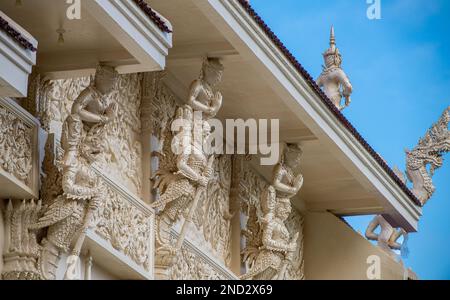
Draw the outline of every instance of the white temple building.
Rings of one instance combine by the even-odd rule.
[[[402,263],[395,251],[401,248],[400,237],[417,231],[423,206],[434,190],[425,163],[414,155],[428,147],[433,149],[438,142],[427,137],[409,155],[407,177],[391,169],[342,114],[341,110],[351,106],[352,84],[341,66],[345,53],[340,54],[338,37],[332,29],[329,49],[324,52],[324,69],[318,80],[314,80],[251,7],[251,1],[237,0],[105,0],[81,1],[81,9],[64,1],[44,0],[24,1],[2,0],[0,6],[0,271],[1,279],[243,279],[375,279],[416,279],[416,275]],[[251,154],[252,140],[246,143],[244,153],[209,154],[196,137],[211,137],[213,121],[239,120],[279,120],[279,156],[274,165],[261,164],[265,153]],[[345,223],[343,216],[378,215],[368,228],[367,237],[379,241],[376,246]],[[441,152],[450,150],[450,134],[442,132],[449,119],[449,110],[436,126],[445,137],[439,142]],[[238,149],[238,142],[223,133],[223,148]],[[174,130],[174,120],[183,120],[183,126]],[[414,183],[413,191],[405,184],[408,179]],[[201,111],[203,119],[195,119],[195,113]],[[380,234],[374,233],[378,224],[382,229]]]

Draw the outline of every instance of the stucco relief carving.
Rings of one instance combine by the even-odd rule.
[[[151,272],[151,262],[153,258],[152,244],[153,238],[153,214],[136,206],[135,201],[130,200],[130,195],[126,196],[118,190],[115,185],[105,181],[105,175],[101,175],[99,171],[94,171],[92,168],[90,171],[93,177],[97,177],[96,183],[103,186],[101,197],[102,204],[95,210],[90,223],[90,226],[98,236],[109,242],[112,247],[126,255],[131,259],[139,266],[143,267],[147,272]],[[54,185],[52,189],[48,189],[43,198],[45,203],[51,203],[47,199],[54,199],[57,194],[62,193],[62,170],[60,167],[63,157],[64,151],[54,143],[51,137],[46,146],[47,150],[44,160],[44,168],[46,175],[44,182],[48,186]],[[45,211],[46,207],[42,208],[39,214],[41,216]]]
[[[160,159],[159,169],[156,175],[155,187],[159,193],[159,198],[152,205],[158,210],[157,229],[157,264],[161,267],[170,267],[174,262],[176,251],[181,249],[189,227],[191,223],[201,224],[199,218],[204,220],[210,218],[209,214],[204,214],[202,205],[210,205],[210,203],[202,201],[208,192],[208,187],[214,174],[214,155],[209,155],[204,151],[202,140],[195,137],[200,136],[206,139],[210,132],[210,127],[207,120],[215,116],[222,105],[222,94],[214,89],[221,80],[223,67],[219,60],[209,58],[204,60],[200,77],[192,83],[186,103],[176,109],[175,116],[168,126],[175,122],[183,121],[183,126],[179,132],[169,132],[165,133],[164,128],[168,118],[158,118],[159,124],[154,125],[155,130],[159,133],[159,138],[163,137],[162,152],[158,155]],[[180,235],[175,242],[170,240],[169,231],[178,220],[182,222]],[[154,108],[160,105],[167,106],[171,98],[158,96],[153,99],[157,101],[166,100],[165,104],[155,104]],[[209,239],[211,228],[203,224],[203,230],[207,239]],[[202,112],[202,119],[194,117],[197,112]],[[216,243],[215,248],[225,247]],[[219,192],[216,197],[222,197]],[[211,226],[222,226],[219,224]],[[155,95],[159,95],[156,91]],[[189,147],[190,151],[186,151]]]
[[[199,244],[206,244],[205,250],[208,251],[222,263],[228,267],[231,259],[231,221],[232,215],[230,211],[230,199],[231,171],[232,165],[231,156],[227,155],[223,155],[216,158],[213,165],[213,173],[207,187],[206,192],[199,203],[192,222],[196,225],[190,236],[201,236],[200,240],[207,242],[205,243],[199,242]]]
[[[27,185],[29,185],[30,181],[31,172],[33,164],[32,160],[33,156],[32,141],[33,130],[22,120],[15,114],[0,105],[0,168],[9,173]]]
[[[43,122],[45,127],[49,128],[52,121],[63,123],[69,115],[70,115],[73,103],[83,90],[87,88],[92,82],[93,78],[89,77],[81,77],[76,79],[54,80],[41,82],[41,96],[37,99],[43,103],[39,105],[42,109],[42,117],[45,122]],[[47,88],[44,87],[45,84]]]
[[[70,250],[69,244],[76,235],[72,235],[77,230],[71,230],[71,226],[78,228],[82,226],[81,219],[86,210],[81,208],[76,215],[68,217],[71,221],[62,221],[54,225],[58,228],[51,228],[52,224],[47,230],[60,233],[48,235],[42,241],[40,236],[46,231],[36,229],[49,208],[49,206],[42,205],[41,201],[9,201],[5,213],[5,229],[7,238],[4,258],[5,266],[2,273],[4,279],[53,279],[54,269],[47,264],[57,265],[60,252]],[[121,252],[147,271],[151,273],[153,254],[152,248],[153,234],[153,216],[137,207],[115,188],[100,178],[106,187],[101,199],[102,203],[91,218],[90,226],[98,236],[109,242],[113,248]],[[67,201],[67,208],[60,207],[60,213],[74,213]],[[65,247],[65,250],[58,251],[59,247]],[[58,247],[52,247],[55,243]]]
[[[112,122],[117,115],[118,105],[110,97],[115,92],[118,75],[111,67],[99,66],[94,81],[80,93],[73,103],[70,114],[63,123],[61,139],[61,145],[64,152],[60,167],[62,171],[61,181],[63,193],[58,195],[47,204],[37,222],[30,227],[31,230],[38,230],[47,228],[47,235],[42,241],[42,250],[39,262],[40,271],[43,279],[55,279],[57,266],[61,252],[69,252],[75,237],[79,234],[67,262],[66,279],[76,279],[80,275],[76,273],[78,259],[87,230],[92,224],[94,214],[100,207],[105,196],[105,187],[91,166],[94,162],[100,161],[105,151],[106,145],[105,134],[108,124]]]
[[[216,266],[206,259],[205,257],[194,251],[190,247],[183,245],[181,249],[178,253],[174,261],[173,265],[169,270],[169,274],[168,278],[172,280],[223,280],[236,279],[229,275],[221,270]]]
[[[323,87],[325,93],[340,111],[349,106],[351,102],[351,96],[353,88],[348,77],[342,69],[341,67],[342,61],[342,57],[336,45],[334,30],[332,26],[330,36],[330,48],[323,54],[325,65],[321,74],[317,80],[318,87]],[[342,98],[345,98],[345,102],[342,106]]]
[[[247,273],[240,278],[245,279],[266,280],[279,279],[303,279],[302,217],[297,213],[292,211],[290,199],[297,194],[303,184],[303,177],[299,172],[298,167],[300,162],[301,150],[297,145],[286,145],[280,162],[274,169],[272,182],[260,195],[260,202],[255,201],[255,197],[249,197],[247,203],[244,197],[243,209],[248,218],[246,226],[243,232],[246,239],[246,246],[242,253],[244,262],[248,265],[249,269]],[[261,180],[252,175],[250,181]],[[289,218],[289,229],[287,224]]]
[[[118,115],[119,108],[112,95],[115,95],[118,87],[132,91],[139,90],[139,86],[131,84],[117,87],[117,73],[110,67],[100,66],[92,83],[84,89],[74,101],[70,113],[62,125],[61,150],[56,146],[54,136],[49,134],[43,168],[46,173],[43,179],[44,188],[55,186],[42,193],[44,201],[43,205],[27,200],[21,205],[8,205],[8,211],[10,216],[7,231],[7,236],[12,244],[3,255],[9,262],[3,273],[3,278],[44,279],[55,279],[57,266],[62,252],[71,252],[67,264],[66,279],[76,279],[79,275],[75,271],[82,244],[88,229],[98,224],[96,231],[98,235],[111,242],[112,246],[121,251],[147,270],[150,271],[150,237],[152,230],[150,216],[142,214],[110,188],[92,165],[104,161],[104,155],[108,155],[108,142],[105,137],[108,132],[118,132],[110,129]],[[15,254],[20,250],[20,255]]]
[[[152,133],[158,138],[160,146],[165,144],[166,134],[170,134],[170,121],[174,118],[177,106],[175,97],[169,89],[167,89],[163,83],[163,79],[165,76],[165,72],[152,72],[150,73],[145,73],[143,80],[142,99],[149,99],[149,105],[142,105],[141,110],[141,114],[142,130],[152,130]]]
[[[106,194],[104,195],[103,204],[96,212],[93,218],[93,224],[95,224],[95,232],[101,237],[110,243],[117,250],[123,253],[134,261],[138,266],[142,266],[147,272],[151,272],[153,255],[151,243],[152,243],[152,235],[153,225],[152,216],[144,212],[133,205],[118,192],[109,186],[106,186]]]
[[[114,93],[110,95],[110,101],[117,103],[117,115],[105,130],[104,134],[105,142],[101,160],[97,162],[106,172],[120,181],[124,182],[127,187],[136,194],[140,194],[141,188],[141,147],[139,136],[141,129],[141,75],[138,74],[120,75],[117,80],[117,88]],[[39,90],[39,105],[42,111],[39,115],[44,127],[51,131],[52,127],[56,127],[60,126],[70,114],[73,103],[80,93],[92,84],[94,78],[88,77],[82,77],[82,78],[41,82],[41,86]]]
[[[425,136],[421,138],[417,146],[412,150],[406,150],[406,174],[408,179],[413,183],[413,187],[412,191],[424,206],[434,193],[435,189],[432,181],[432,177],[437,169],[443,165],[443,155],[448,152],[450,152],[450,132],[448,128],[448,125],[450,121],[450,106],[444,112],[438,122],[433,125],[427,132]]]
[[[49,134],[45,146],[45,151],[44,158],[42,163],[42,167],[43,173],[41,177],[42,186],[41,187],[41,198],[44,203],[50,203],[59,195],[63,194],[62,183],[62,165],[64,153],[59,147],[56,141],[55,134]]]

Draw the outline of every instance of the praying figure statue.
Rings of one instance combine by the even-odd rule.
[[[334,30],[332,26],[330,37],[330,48],[323,54],[325,65],[321,74],[317,80],[319,87],[323,88],[325,93],[339,110],[342,110],[350,105],[351,101],[351,96],[353,89],[349,79],[341,67],[342,61],[342,57],[336,45]],[[345,99],[345,103],[341,105],[343,97]]]
[[[43,247],[40,260],[43,279],[54,279],[57,265],[61,252],[70,252],[70,248],[76,237],[77,239],[75,246],[72,250],[68,259],[68,268],[65,279],[76,279],[75,270],[86,232],[91,223],[94,213],[101,205],[102,199],[105,195],[104,187],[101,183],[98,176],[90,166],[100,158],[104,151],[105,135],[105,126],[117,116],[118,104],[112,101],[111,96],[115,89],[118,76],[114,68],[106,66],[98,66],[94,81],[80,94],[73,104],[70,114],[64,122],[61,141],[61,145],[64,151],[64,156],[61,163],[62,171],[62,186],[63,194],[56,197],[47,208],[36,224],[30,227],[34,230],[48,228],[46,238],[42,241]]]
[[[159,200],[151,205],[160,211],[164,211],[168,204],[180,198],[188,198],[193,196],[195,189],[197,185],[206,186],[209,180],[209,172],[203,172],[207,164],[208,158],[203,148],[203,141],[207,138],[210,133],[210,128],[207,120],[215,116],[222,105],[222,96],[220,92],[213,90],[221,80],[223,71],[223,67],[218,59],[209,58],[204,61],[200,77],[192,83],[188,99],[186,104],[178,108],[173,122],[178,122],[180,126],[175,126],[180,128],[179,132],[175,133],[172,139],[172,151],[176,157],[175,159],[176,165],[170,174],[164,174],[166,170],[162,170],[158,173],[159,177],[155,186],[160,188],[161,195]],[[174,220],[179,209],[171,209],[167,207],[171,217]],[[200,119],[194,115],[199,112],[203,113]]]
[[[285,222],[291,214],[291,204],[290,199],[297,194],[303,184],[303,176],[298,171],[302,151],[297,144],[288,144],[283,153],[280,163],[275,167],[272,184],[268,188],[263,195],[261,201],[261,207],[262,215],[259,222],[253,222],[253,226],[247,226],[253,228],[259,224],[259,228],[254,228],[255,232],[249,232],[248,230],[243,234],[248,238],[246,247],[243,252],[245,262],[249,264],[250,269],[247,274],[241,276],[241,279],[266,280],[281,280],[285,278],[289,266],[292,262],[295,252],[298,248],[298,242],[299,232],[292,236],[286,226]]]
[[[198,79],[194,81],[191,85],[187,103],[195,112],[202,112],[202,118],[206,120],[210,119],[216,116],[216,115],[222,106],[222,102],[223,98],[221,92],[216,90],[217,85],[221,82],[224,69],[219,59],[212,58],[208,58],[204,61],[201,73]]]
[[[172,121],[171,128],[175,129],[171,134],[171,147],[165,147],[165,155],[161,160],[160,166],[163,166],[156,174],[156,179],[154,187],[158,189],[160,196],[152,205],[158,212],[157,226],[158,228],[156,237],[158,254],[157,261],[163,256],[164,265],[168,265],[176,251],[180,249],[184,240],[187,227],[192,221],[199,202],[204,195],[213,173],[214,155],[210,155],[204,147],[204,143],[210,134],[211,130],[208,120],[214,117],[222,107],[222,95],[216,89],[222,78],[224,67],[218,58],[205,58],[199,78],[193,81],[186,103],[177,109],[175,117]],[[184,216],[181,232],[175,245],[171,243],[168,231],[172,224],[179,220],[181,216]]]

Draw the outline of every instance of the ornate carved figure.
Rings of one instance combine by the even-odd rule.
[[[39,218],[38,222],[29,228],[34,230],[47,228],[47,235],[42,243],[43,249],[41,255],[40,265],[43,279],[54,279],[60,252],[70,252],[70,246],[76,236],[80,233],[77,243],[72,252],[72,257],[68,257],[70,262],[69,267],[76,265],[86,231],[91,224],[92,215],[100,207],[103,198],[105,194],[101,184],[93,170],[86,166],[79,163],[72,163],[71,168],[72,175],[63,175],[63,186],[64,194],[57,197],[45,210],[43,216]],[[77,180],[70,188],[66,187],[71,183],[70,178]],[[69,193],[76,191],[76,195]],[[74,279],[72,276],[66,279]]]
[[[199,204],[195,213],[193,222],[196,226],[197,232],[203,233],[202,239],[210,244],[209,251],[228,267],[231,260],[231,218],[235,215],[230,203],[230,195],[232,171],[232,157],[229,155],[221,155],[215,158],[213,168],[214,172],[209,181],[206,191]]]
[[[85,159],[92,162],[96,160],[96,156],[103,153],[104,147],[104,134],[105,124],[111,122],[116,115],[118,106],[116,102],[110,102],[110,97],[117,79],[117,75],[113,69],[108,67],[99,67],[96,73],[95,81],[84,90],[75,101],[71,109],[71,113],[67,118],[63,126],[63,132],[61,140],[61,144],[64,150],[64,156],[63,167],[65,168],[64,173],[70,172],[70,168],[78,158],[80,156]]]
[[[179,153],[176,158],[176,166],[178,170],[174,173],[167,174],[163,174],[164,170],[158,173],[159,177],[156,183],[156,187],[160,189],[161,195],[159,200],[152,206],[168,214],[173,221],[177,219],[178,209],[174,206],[169,204],[180,198],[188,198],[193,196],[197,185],[198,186],[206,187],[212,171],[204,172],[207,164],[208,158],[203,149],[203,145],[200,139],[195,139],[193,135],[202,135],[206,137],[209,133],[204,127],[204,123],[196,124],[195,123],[203,120],[195,120],[192,108],[188,105],[178,108],[175,120],[183,120],[184,125],[179,133],[174,136],[172,140],[172,148],[174,152]],[[184,150],[189,146],[189,151]]]
[[[102,198],[106,195],[104,187],[91,165],[99,159],[103,152],[105,139],[104,134],[106,124],[113,120],[117,112],[117,104],[110,101],[110,96],[115,87],[117,74],[112,67],[99,66],[96,73],[95,81],[81,93],[74,103],[70,114],[64,122],[61,143],[64,153],[60,167],[62,174],[60,181],[55,177],[55,182],[62,185],[62,189],[55,189],[55,192],[62,192],[57,195],[45,194],[47,199],[43,209],[36,209],[34,221],[19,225],[11,222],[10,236],[18,228],[30,234],[45,228],[47,234],[40,243],[40,251],[37,260],[37,268],[40,279],[55,279],[56,273],[61,252],[69,252],[72,243],[78,235],[76,243],[68,260],[67,279],[73,279],[78,276],[74,272],[87,229],[92,223],[92,219],[96,211],[102,204]],[[16,209],[11,205],[12,214],[16,214],[24,218],[28,216],[21,208]],[[35,207],[32,203],[22,207]],[[34,253],[28,253],[32,258]]]
[[[443,163],[443,154],[450,151],[450,131],[448,130],[448,126],[450,119],[450,106],[444,112],[439,121],[431,127],[413,150],[406,150],[406,173],[409,180],[413,183],[413,187],[412,191],[421,202],[423,206],[431,197],[435,190],[432,180],[435,170],[441,167]]]
[[[141,145],[140,141],[141,127],[141,80],[142,74],[128,74],[118,76],[115,90],[107,97],[109,103],[118,103],[117,115],[104,128],[102,133],[104,137],[101,146],[103,152],[98,158],[98,164],[104,172],[108,174],[110,178],[120,182],[132,192],[138,195],[141,193]],[[41,110],[39,115],[41,120],[46,122],[44,128],[56,133],[57,138],[64,122],[71,115],[74,104],[81,94],[89,91],[89,87],[95,86],[94,77],[83,77],[70,79],[44,81],[38,92]]]
[[[214,155],[209,156],[204,150],[203,143],[210,133],[210,127],[207,120],[216,115],[222,104],[222,94],[214,89],[222,78],[223,67],[219,59],[208,58],[204,61],[200,78],[192,83],[188,99],[186,104],[178,108],[173,122],[179,122],[182,126],[179,133],[172,132],[171,150],[165,144],[164,155],[173,157],[165,157],[162,167],[156,174],[155,188],[159,189],[160,197],[153,205],[159,212],[157,242],[160,257],[173,258],[176,251],[180,249],[184,240],[187,227],[192,221],[199,202],[204,195],[213,172]],[[168,234],[171,226],[186,212],[180,235],[175,246],[171,245]],[[195,117],[198,112],[202,112],[202,118]]]
[[[282,158],[279,164],[275,167],[272,185],[268,187],[261,200],[261,208],[262,214],[259,218],[260,224],[259,228],[247,228],[244,234],[248,239],[247,247],[243,250],[244,260],[250,265],[250,269],[247,274],[243,275],[241,279],[254,279],[259,280],[284,279],[297,249],[297,244],[299,233],[297,233],[292,237],[285,223],[291,213],[291,207],[290,198],[296,195],[303,185],[303,178],[302,174],[298,173],[298,169],[302,152],[298,145],[290,145],[288,144],[284,151]],[[252,222],[254,226],[258,222]]]
[[[72,279],[70,272],[76,264],[86,231],[90,224],[95,211],[101,204],[101,198],[105,193],[103,188],[94,172],[90,167],[104,152],[105,146],[105,125],[113,120],[117,113],[117,103],[109,101],[111,94],[114,90],[117,78],[117,74],[112,67],[99,66],[93,83],[81,93],[72,106],[71,113],[64,122],[61,143],[64,153],[62,164],[62,186],[64,194],[58,196],[33,228],[42,228],[49,227],[47,237],[44,243],[45,253],[55,256],[59,256],[59,251],[67,252],[76,233],[81,232],[72,254],[68,260],[68,279]],[[50,259],[43,260],[43,275],[54,279],[54,269]]]
[[[402,250],[402,256],[407,255],[407,251],[406,244],[408,236],[407,232],[402,229],[403,228],[396,229],[391,226],[382,215],[377,215],[369,224],[366,230],[366,238],[370,240],[377,241],[378,246],[389,254],[393,256],[393,252],[390,250]],[[403,235],[404,240],[402,244],[398,243],[398,241]],[[378,227],[380,227],[380,234],[374,233]]]
[[[318,87],[323,87],[325,93],[333,102],[338,109],[342,110],[350,105],[351,101],[350,97],[353,89],[349,79],[341,67],[342,57],[336,45],[334,30],[332,26],[330,36],[330,48],[323,54],[325,65],[321,74],[317,80]],[[345,98],[345,104],[341,106],[342,98]]]

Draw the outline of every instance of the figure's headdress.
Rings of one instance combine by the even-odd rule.
[[[287,143],[286,146],[285,151],[291,152],[295,152],[299,154],[300,155],[304,154],[303,153],[303,151],[299,145],[300,144],[294,143]]]
[[[324,60],[326,65],[328,65],[328,62],[338,67],[340,67],[340,66],[342,62],[342,57],[340,53],[338,48],[336,46],[336,42],[334,30],[334,29],[333,25],[331,28],[330,37],[330,48],[326,50],[323,54]]]
[[[207,70],[212,70],[218,72],[222,72],[224,71],[224,67],[219,58],[211,58],[205,57],[203,61],[201,76],[202,79],[204,75]]]
[[[112,80],[117,80],[118,78],[118,74],[114,67],[108,66],[101,64],[99,64],[96,69],[95,77],[108,77],[114,79]]]
[[[281,163],[284,163],[286,159],[286,155],[292,153],[294,153],[300,156],[303,154],[303,151],[299,145],[300,144],[290,143],[286,143],[284,147],[283,152],[281,159]]]

